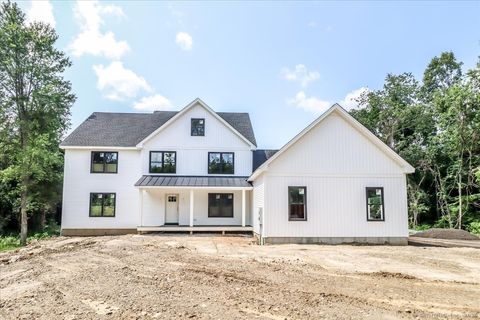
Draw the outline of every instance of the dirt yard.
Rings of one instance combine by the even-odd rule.
[[[0,253],[0,319],[166,319],[179,318],[202,319],[460,319],[480,319],[480,250],[469,248],[425,248],[419,247],[294,245],[256,246],[249,237],[130,235],[108,237],[64,238],[41,241],[15,252]]]

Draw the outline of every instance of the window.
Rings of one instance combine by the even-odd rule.
[[[300,187],[292,186],[288,187],[289,199],[289,221],[307,221],[306,198],[306,187]]]
[[[219,218],[228,217],[233,217],[233,193],[208,193],[208,217],[221,217]]]
[[[117,173],[118,157],[118,152],[99,152],[93,151],[91,157],[91,173]]]
[[[115,213],[116,193],[90,193],[90,204],[89,217],[115,217]]]
[[[367,221],[384,221],[385,217],[384,216],[384,206],[383,187],[366,187],[367,210]]]
[[[205,119],[201,119],[193,118],[191,120],[191,136],[204,136],[205,134]]]
[[[234,153],[229,153],[209,152],[208,155],[209,160],[208,167],[208,174],[234,174]]]
[[[149,173],[176,173],[176,152],[170,151],[150,151],[150,162]]]

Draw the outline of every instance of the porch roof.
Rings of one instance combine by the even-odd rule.
[[[242,188],[252,188],[252,184],[247,181],[248,177],[230,176],[192,176],[152,175],[143,175],[135,184],[136,187],[201,187],[206,187],[210,188],[215,187]]]

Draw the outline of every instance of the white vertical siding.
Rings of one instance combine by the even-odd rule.
[[[408,237],[405,177],[401,166],[389,157],[348,122],[334,112],[317,125],[270,164],[268,170],[264,174],[266,181],[264,228],[264,237]],[[288,186],[307,186],[307,221],[288,221]],[[367,222],[365,187],[384,187],[385,222]]]
[[[66,149],[65,154],[64,185],[62,211],[62,228],[136,228],[139,219],[138,212],[138,189],[133,186],[140,176],[140,151],[118,151],[118,174],[112,174],[90,173],[91,157],[91,150],[78,150]],[[115,217],[89,217],[90,192],[112,192],[116,193],[116,208]]]
[[[143,174],[148,174],[149,170],[149,151],[177,151],[177,175],[208,175],[208,152],[234,152],[234,162],[235,167],[234,174],[238,176],[250,176],[252,168],[252,156],[250,146],[241,138],[233,132],[201,105],[197,105],[188,110],[186,113],[164,129],[160,131],[158,135],[146,142],[142,151],[142,170]],[[191,136],[191,118],[205,118],[205,136]]]
[[[259,211],[263,209],[263,216],[265,212],[265,185],[264,176],[262,175],[252,183],[254,187],[253,192],[253,202],[252,221],[252,225],[255,233],[261,234],[261,228],[259,216]]]

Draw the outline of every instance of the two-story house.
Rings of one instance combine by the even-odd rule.
[[[199,98],[178,112],[158,111],[151,113],[94,113],[60,144],[65,151],[65,159],[62,228],[63,235],[97,235],[155,231],[252,231],[262,243],[297,242],[305,243],[316,242],[338,243],[343,242],[391,243],[404,244],[408,236],[406,197],[406,174],[414,171],[411,166],[336,104],[279,150],[259,150],[248,113],[215,112]]]

